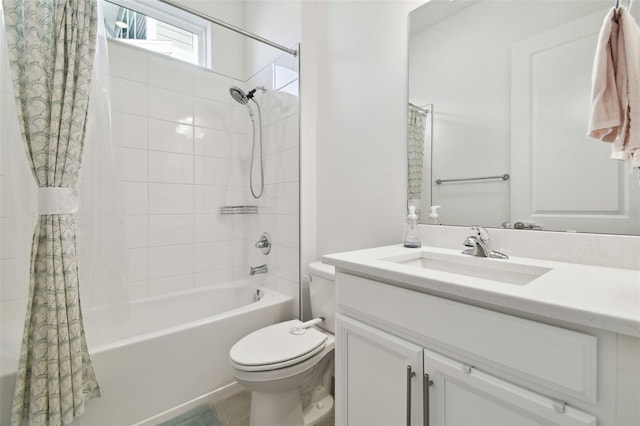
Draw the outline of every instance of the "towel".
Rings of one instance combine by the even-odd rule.
[[[640,31],[634,19],[623,6],[610,11],[605,19],[598,39],[592,77],[592,106],[588,136],[613,144],[611,158],[631,162],[632,167],[640,167]]]
[[[614,142],[620,134],[622,123],[621,103],[616,82],[616,65],[615,60],[618,55],[618,23],[615,18],[616,13],[614,8],[606,16],[598,38],[592,75],[592,105],[588,132],[588,136],[607,142]]]

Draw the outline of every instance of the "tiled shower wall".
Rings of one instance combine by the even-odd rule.
[[[246,83],[152,53],[148,53],[113,41],[110,46],[112,84],[113,137],[117,161],[121,166],[127,241],[129,296],[135,298],[247,278],[257,285],[274,285],[297,298],[298,266],[298,97],[284,91],[273,91],[273,67],[269,66]],[[265,195],[259,200],[252,199],[248,188],[252,129],[247,107],[234,102],[229,93],[230,86],[238,86],[247,91],[255,87],[254,80],[269,89],[266,94],[255,94],[263,113],[263,146],[265,154]],[[259,215],[219,215],[219,208],[226,205],[259,205]],[[264,230],[272,236],[275,249],[265,257],[254,245]],[[271,275],[248,277],[249,266],[268,263]],[[297,79],[289,85],[297,86]]]
[[[111,81],[112,136],[126,232],[125,250],[127,262],[126,294],[130,300],[197,287],[243,280],[252,285],[276,287],[298,300],[298,180],[298,113],[297,78],[289,77],[279,90],[274,90],[274,63],[246,82],[238,80],[117,42],[109,42]],[[229,94],[229,87],[235,85],[247,91],[259,83],[266,86],[268,93],[255,95],[263,111],[263,139],[265,155],[265,195],[259,200],[253,200],[248,189],[249,161],[251,153],[251,123],[246,107],[235,103]],[[22,273],[17,275],[22,279],[5,279],[4,272],[9,261],[3,257],[1,305],[13,307],[25,305],[27,282]],[[258,215],[219,215],[219,208],[224,205],[259,205]],[[275,248],[265,257],[254,245],[264,230],[271,235]],[[100,305],[117,298],[96,293],[82,296],[84,305]],[[265,263],[269,266],[269,274],[249,277],[248,267]],[[284,57],[280,62],[297,73],[296,63]],[[3,217],[17,214],[11,207],[4,205]]]

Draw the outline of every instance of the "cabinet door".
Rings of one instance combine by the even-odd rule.
[[[337,315],[336,330],[336,424],[344,426],[403,426],[408,424],[417,425],[422,424],[422,348],[411,343],[341,315]],[[406,418],[409,411],[411,418]]]
[[[424,350],[424,371],[432,382],[429,388],[428,398],[425,402],[428,406],[430,425],[481,426],[506,426],[563,425],[570,426],[597,425],[595,417],[572,407],[564,406],[560,403],[520,387],[431,351]]]

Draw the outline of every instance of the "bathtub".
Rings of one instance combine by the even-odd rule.
[[[219,390],[229,386],[234,381],[228,361],[228,351],[236,341],[253,330],[291,318],[293,299],[270,289],[262,289],[263,297],[254,304],[255,287],[232,284],[199,289],[136,301],[124,306],[95,308],[84,312],[86,335],[95,371],[101,387],[102,397],[87,403],[85,414],[72,423],[77,426],[116,425],[132,425],[138,423],[154,423],[153,419],[168,418],[198,400],[205,404]],[[22,326],[21,322],[14,324],[3,324],[1,339],[2,356],[0,381],[1,425],[8,424],[13,393]]]

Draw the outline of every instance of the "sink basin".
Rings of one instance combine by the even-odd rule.
[[[384,260],[412,267],[451,273],[473,278],[479,278],[517,285],[526,285],[552,269],[541,267],[514,263],[508,260],[474,257],[461,254],[453,255],[421,251],[415,253],[383,259]]]

